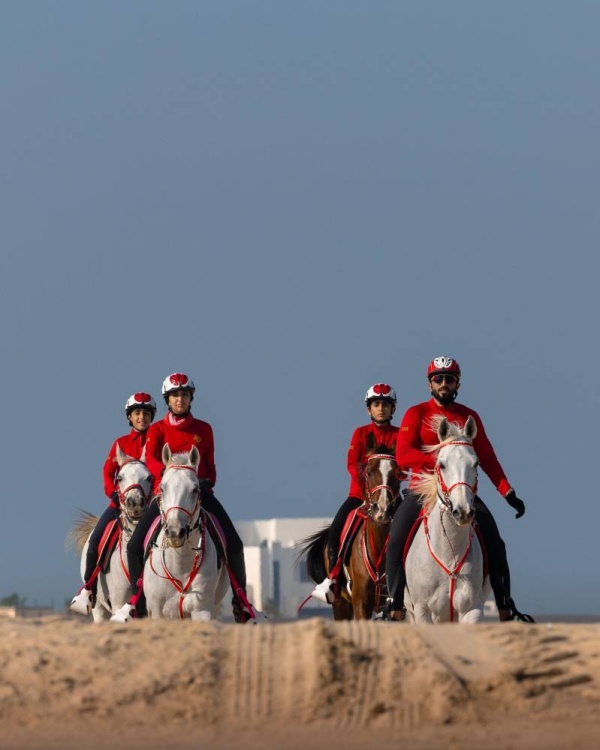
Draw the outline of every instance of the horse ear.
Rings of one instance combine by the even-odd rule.
[[[189,459],[191,464],[196,471],[200,463],[200,455],[198,450],[196,446],[193,446],[189,454]]]
[[[170,448],[168,444],[169,443],[165,443],[162,450],[162,461],[165,466],[169,465],[171,461],[171,456],[172,456]]]
[[[376,448],[377,444],[376,439],[373,433],[371,431],[368,435],[366,442],[366,448],[367,452],[373,452]]]
[[[146,462],[146,446],[144,446],[139,460],[144,463]]]
[[[127,456],[121,449],[119,444],[117,443],[116,447],[115,456],[116,461],[120,468],[123,464],[124,464],[128,457]]]
[[[465,436],[472,442],[475,438],[477,434],[477,426],[475,421],[472,415],[470,415],[467,420],[465,424],[464,431]]]
[[[439,423],[438,428],[438,436],[441,442],[443,442],[449,436],[450,432],[450,426],[448,421],[446,417],[442,417]]]

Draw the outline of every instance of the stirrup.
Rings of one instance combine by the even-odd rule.
[[[127,603],[120,608],[110,617],[110,622],[127,623],[135,614],[136,609],[134,605]]]
[[[90,614],[93,608],[92,593],[89,589],[83,588],[72,600],[69,607],[71,611],[81,615],[86,616]]]
[[[311,596],[328,604],[332,604],[336,598],[336,594],[334,590],[337,584],[336,580],[326,577],[323,581],[316,586],[311,593]]]

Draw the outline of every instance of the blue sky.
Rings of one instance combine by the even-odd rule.
[[[479,411],[509,479],[528,506],[519,522],[485,478],[479,484],[508,545],[517,602],[528,613],[598,613],[599,513],[590,469],[596,464],[598,392],[593,376],[600,368],[597,338],[599,111],[597,89],[599,5],[591,2],[428,3],[280,2],[15,3],[4,5],[0,27],[0,78],[3,102],[0,186],[3,219],[0,261],[3,419],[0,597],[16,591],[30,602],[61,604],[79,586],[78,561],[63,541],[80,507],[99,513],[104,507],[101,467],[113,439],[127,430],[122,407],[132,391],[147,390],[158,399],[164,376],[182,370],[197,382],[194,413],[212,423],[216,434],[217,494],[234,519],[332,515],[348,493],[345,453],[353,428],[367,421],[362,399],[369,384],[384,379],[399,391],[399,412],[427,397],[426,363],[439,353],[456,357],[464,370],[460,400]]]

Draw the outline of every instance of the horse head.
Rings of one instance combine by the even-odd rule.
[[[367,438],[366,451],[366,463],[364,483],[364,497],[367,503],[369,516],[375,523],[387,523],[391,522],[396,506],[400,490],[400,473],[395,459],[394,452],[384,445],[377,445],[374,437],[371,433]]]
[[[164,535],[169,546],[176,548],[182,547],[192,530],[198,523],[200,507],[200,497],[199,482],[197,471],[200,461],[200,455],[195,445],[188,453],[172,454],[168,444],[163,447],[162,458],[165,468],[161,483],[161,497],[160,504]]]
[[[473,417],[469,416],[463,428],[449,421],[444,417],[440,419],[437,431],[441,443],[437,447],[436,473],[437,481],[437,498],[457,524],[461,526],[471,523],[475,513],[474,504],[477,488],[477,480],[478,460],[472,444],[478,430]]]
[[[152,484],[152,477],[145,463],[145,448],[139,460],[125,454],[117,443],[115,456],[119,469],[116,481],[121,509],[127,518],[136,522],[141,517],[143,509],[149,500]]]

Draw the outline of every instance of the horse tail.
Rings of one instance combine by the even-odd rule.
[[[81,554],[82,551],[89,536],[97,524],[99,517],[85,510],[79,510],[79,515],[70,531],[67,534],[65,545],[67,549],[72,548],[77,554]]]
[[[328,537],[329,527],[325,527],[299,542],[300,552],[298,556],[298,560],[305,558],[307,572],[310,579],[317,583],[321,582],[327,575],[325,564],[325,551]]]

